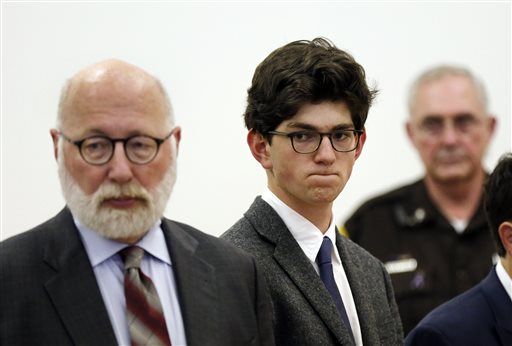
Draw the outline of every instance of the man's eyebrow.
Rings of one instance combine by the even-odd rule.
[[[423,117],[422,122],[425,121],[442,121],[443,119],[444,118],[440,115],[432,114],[428,114]]]
[[[428,114],[424,116],[422,121],[428,120],[429,121],[443,121],[444,123],[444,119],[448,119],[469,118],[476,118],[476,117],[473,113],[469,112],[460,112],[448,117],[440,115],[441,114]]]
[[[310,124],[298,122],[291,122],[286,125],[287,128],[296,129],[319,131],[318,128]],[[353,130],[355,125],[351,124],[339,124],[331,128],[331,131],[340,130]]]
[[[97,128],[92,128],[86,130],[83,135],[83,138],[87,138],[97,136],[111,138],[115,138],[111,136],[107,133],[107,132],[101,129]],[[128,138],[133,136],[146,135],[148,135],[138,130],[134,130],[136,131],[130,131],[127,136],[123,138]]]

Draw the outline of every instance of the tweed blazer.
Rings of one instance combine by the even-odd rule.
[[[0,345],[116,345],[117,341],[92,268],[70,212],[65,208],[57,216],[32,230],[6,240],[0,243]],[[256,266],[253,258],[220,239],[207,235],[187,225],[163,219],[161,226],[170,254],[188,345],[234,345],[273,345],[270,299],[263,279]]]
[[[253,255],[262,268],[266,277],[272,299],[274,332],[277,345],[299,345],[306,346],[349,345],[353,344],[348,331],[342,323],[332,299],[312,265],[280,217],[269,204],[258,197],[240,220],[225,233],[221,237]],[[362,337],[364,345],[403,345],[403,334],[389,276],[380,262],[349,239],[337,234],[336,243],[349,283],[355,303],[362,333]]]
[[[438,307],[426,316],[409,334],[406,339],[406,345],[416,345],[420,346],[435,345],[441,346],[446,345],[462,346],[499,345],[507,346],[512,345],[512,302],[496,273],[495,268],[492,268],[488,276],[473,288]]]

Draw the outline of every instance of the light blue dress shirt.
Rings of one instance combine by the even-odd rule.
[[[118,252],[129,245],[104,238],[94,231],[81,224],[79,220],[73,219],[79,231],[95,275],[119,345],[130,345],[129,329],[126,320],[126,304],[124,292],[124,264]],[[186,340],[183,322],[172,265],[162,229],[160,227],[161,221],[158,221],[140,241],[134,245],[141,247],[146,251],[141,264],[141,271],[152,279],[160,298],[170,338],[173,345],[186,345]]]

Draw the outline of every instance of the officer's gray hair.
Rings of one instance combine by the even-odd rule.
[[[428,69],[418,76],[412,84],[409,90],[408,105],[410,114],[412,114],[412,110],[416,101],[417,95],[420,87],[425,83],[441,79],[446,76],[463,76],[467,78],[472,82],[479,97],[485,112],[487,112],[488,102],[486,91],[483,82],[479,79],[468,69],[462,66],[450,65],[438,65]]]

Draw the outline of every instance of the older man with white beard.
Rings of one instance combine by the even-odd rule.
[[[175,126],[169,98],[160,82],[142,69],[119,60],[106,60],[87,67],[75,74],[63,88],[60,101],[57,128],[51,130],[62,189],[67,205],[57,216],[31,230],[0,243],[0,345],[13,345],[220,345],[273,345],[270,303],[264,282],[252,258],[220,240],[205,234],[187,225],[163,218],[163,213],[176,178],[176,162],[181,134],[181,127]]]

